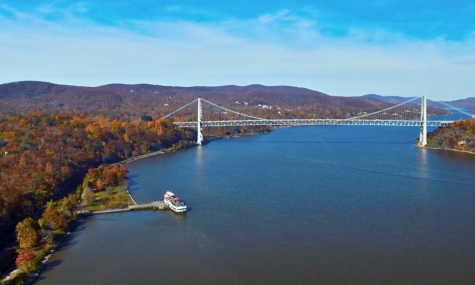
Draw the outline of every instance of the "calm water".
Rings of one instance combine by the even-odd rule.
[[[412,146],[419,129],[410,127],[323,126],[280,129],[267,135],[215,141],[206,146],[140,160],[129,164],[132,194],[139,203],[162,199],[164,192],[170,190],[178,194],[192,208],[186,215],[176,215],[168,211],[123,213],[93,217],[80,227],[60,251],[53,256],[46,271],[41,274],[38,284],[304,284],[475,284],[475,155],[419,149]]]

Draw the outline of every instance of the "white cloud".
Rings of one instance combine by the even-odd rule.
[[[107,27],[71,16],[59,24],[46,21],[40,16],[20,14],[17,21],[0,17],[0,26],[8,28],[0,30],[0,79],[3,83],[22,80],[39,80],[59,83],[91,86],[117,82],[189,86],[198,85],[210,86],[231,84],[244,85],[256,83],[271,85],[289,85],[305,87],[335,95],[360,95],[370,93],[390,95],[417,95],[426,94],[433,99],[452,99],[474,96],[475,84],[473,77],[475,73],[475,41],[471,39],[460,43],[441,40],[420,41],[382,31],[371,32],[353,29],[346,37],[334,38],[318,33],[318,23],[310,19],[300,18],[286,10],[245,21],[232,20],[209,24],[178,21],[172,22],[157,21],[153,22],[138,21],[124,23],[124,27]]]

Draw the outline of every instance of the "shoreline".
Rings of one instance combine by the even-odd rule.
[[[53,255],[55,251],[71,234],[79,225],[83,223],[85,219],[93,215],[93,213],[89,212],[84,212],[81,211],[78,215],[76,222],[68,228],[68,232],[61,237],[55,244],[47,253],[40,262],[37,270],[27,275],[25,279],[24,278],[25,285],[32,285],[37,279],[41,273],[44,269],[49,258]],[[170,151],[165,151],[161,150],[137,156],[123,160],[113,164],[124,164],[159,154],[164,154],[174,152],[180,150],[189,149],[187,148],[183,148]],[[10,272],[2,279],[0,279],[0,284],[4,285],[6,281],[7,282],[13,280],[11,276],[17,273],[18,269],[15,265],[16,268]],[[133,202],[137,205],[137,203],[131,194],[128,187],[127,187],[126,191]],[[125,211],[115,211],[118,212],[125,212],[130,210],[128,209]],[[16,257],[12,261],[13,265],[14,264]]]
[[[76,221],[68,228],[68,232],[64,234],[46,254],[40,262],[38,269],[34,273],[30,274],[26,277],[24,285],[30,285],[34,284],[46,266],[48,260],[67,238],[71,236],[72,233],[79,225],[84,223],[84,219],[90,216],[86,215],[83,215],[79,216],[78,214],[78,217]]]
[[[56,241],[51,249],[49,249],[40,261],[36,271],[29,274],[23,279],[25,285],[29,285],[33,284],[38,278],[46,266],[47,261],[49,260],[54,253],[61,245],[71,234],[80,224],[83,224],[85,218],[86,218],[90,215],[84,214],[78,214],[77,220],[72,223],[68,228],[68,232],[63,235]],[[16,279],[16,275],[13,279],[11,275],[15,275],[19,269],[17,267],[2,279],[0,281],[2,285],[9,281]]]
[[[129,158],[126,159],[116,163],[114,164],[123,164],[127,163],[144,158],[160,154],[162,154],[167,153],[160,150],[158,151],[148,153],[133,157]]]
[[[415,146],[419,148],[426,149],[438,150],[449,151],[464,153],[473,154],[471,155],[475,154],[475,152],[468,151],[456,150],[457,149],[441,148],[431,147],[423,146],[419,146],[416,144]]]
[[[93,213],[89,212],[82,212],[78,213],[78,217],[75,223],[68,228],[68,232],[61,237],[55,244],[47,253],[40,262],[37,270],[31,273],[24,278],[25,285],[32,285],[37,280],[41,273],[44,269],[49,258],[53,255],[56,250],[71,234],[80,224],[84,223],[85,219],[93,215]],[[183,150],[198,146],[199,145],[195,145],[185,148],[175,149],[171,151],[165,151],[161,150],[129,158],[113,164],[124,164],[160,154],[172,153],[176,151]],[[0,281],[2,285],[11,280],[13,280],[9,277],[17,272],[18,268],[14,269],[9,274],[2,279]],[[132,201],[137,205],[137,203],[129,191],[129,188],[126,188],[127,192]],[[251,135],[258,135],[267,134],[271,132],[263,133],[248,134]],[[123,212],[130,211],[129,210],[113,211],[116,212]],[[14,263],[16,257],[12,262]],[[223,139],[221,138],[215,138],[218,139]],[[208,143],[212,141],[211,139]]]

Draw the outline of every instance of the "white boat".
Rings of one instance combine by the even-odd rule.
[[[187,208],[186,204],[177,197],[176,197],[174,193],[167,191],[164,196],[164,202],[169,208],[175,212],[179,213],[188,211],[187,210]]]

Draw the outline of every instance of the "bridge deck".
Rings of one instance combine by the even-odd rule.
[[[390,126],[406,126],[421,127],[424,123],[419,120],[374,120],[352,119],[269,119],[265,120],[237,120],[215,121],[201,121],[201,127],[239,126],[252,126],[263,125],[280,126],[285,125],[289,126],[310,125],[367,125]],[[435,127],[448,125],[454,122],[452,121],[433,121],[427,120],[427,127]],[[198,127],[198,122],[173,122],[178,127]]]

